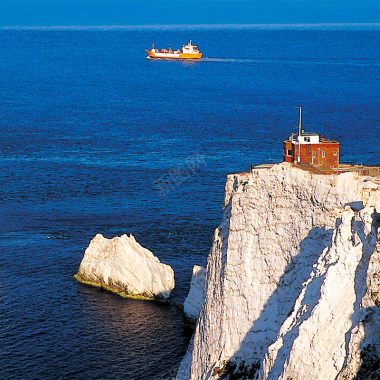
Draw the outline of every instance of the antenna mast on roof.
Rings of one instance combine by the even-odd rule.
[[[297,106],[296,109],[299,109],[299,122],[298,143],[298,153],[297,161],[299,164],[300,160],[300,151],[301,145],[300,147],[301,142],[302,124],[302,106]]]

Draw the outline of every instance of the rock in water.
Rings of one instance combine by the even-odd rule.
[[[125,297],[165,300],[169,297],[171,291],[174,287],[174,274],[173,270],[169,265],[163,264],[149,250],[142,247],[135,239],[132,234],[131,236],[124,235],[110,239],[105,238],[101,234],[97,234],[92,240],[86,250],[78,271],[75,278],[81,282],[104,288]]]
[[[191,323],[195,325],[199,315],[201,307],[204,301],[204,291],[206,270],[202,267],[194,264],[191,283],[189,293],[184,303],[184,312],[186,317]]]
[[[212,248],[208,259],[204,301],[192,341],[177,374],[177,380],[249,379],[318,380],[366,379],[380,368],[380,180],[349,173],[338,175],[318,175],[283,162],[268,169],[255,169],[250,173],[229,175],[227,179],[223,220],[215,232]]]

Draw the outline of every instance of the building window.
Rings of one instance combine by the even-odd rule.
[[[291,157],[292,155],[292,149],[288,149],[287,151],[287,155]]]
[[[304,141],[306,142],[310,142],[310,137],[308,136],[309,137],[304,137]]]
[[[316,156],[316,151],[312,151],[312,157],[315,158]]]
[[[337,151],[334,151],[334,156],[337,156]]]
[[[325,157],[325,150],[322,150],[322,157]]]

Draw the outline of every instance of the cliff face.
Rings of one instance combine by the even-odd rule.
[[[283,163],[268,169],[256,169],[252,173],[230,175],[227,180],[223,221],[216,231],[207,266],[205,299],[191,344],[177,375],[178,379],[254,378],[265,379],[350,379],[375,370],[371,366],[380,355],[380,184],[351,173],[337,175],[317,175]]]
[[[126,297],[164,300],[168,298],[172,289],[174,288],[174,273],[172,268],[168,265],[161,263],[158,258],[154,256],[152,252],[142,246],[131,236],[124,235],[110,239],[104,238],[100,233],[94,237],[86,250],[78,271],[75,277],[78,281],[103,288],[114,292]]]
[[[200,310],[203,304],[204,300],[205,279],[206,269],[200,266],[196,265],[193,268],[193,272],[190,286],[190,290],[187,297],[184,302],[184,312],[186,317],[190,323],[195,325],[197,320],[199,317]]]

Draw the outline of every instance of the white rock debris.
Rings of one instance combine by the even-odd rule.
[[[205,289],[205,298],[191,344],[177,374],[177,379],[211,380],[221,378],[317,380],[366,378],[376,366],[371,366],[380,356],[380,183],[372,177],[361,177],[354,173],[335,175],[321,175],[297,168],[290,164],[282,163],[267,169],[255,169],[250,173],[229,175],[226,183],[223,221],[215,232],[212,248],[208,258]]]
[[[184,312],[187,319],[191,322],[195,324],[199,316],[199,313],[204,301],[204,293],[205,281],[206,269],[198,265],[194,265],[193,270],[189,293],[184,303]]]
[[[129,236],[125,235],[111,239],[104,238],[101,234],[97,234],[92,240],[86,250],[77,274],[74,276],[81,282],[101,287],[112,291],[126,297],[165,300],[169,297],[171,291],[174,287],[174,273],[172,268],[168,265],[161,263],[158,258],[153,255],[153,253],[139,244],[132,235]]]

